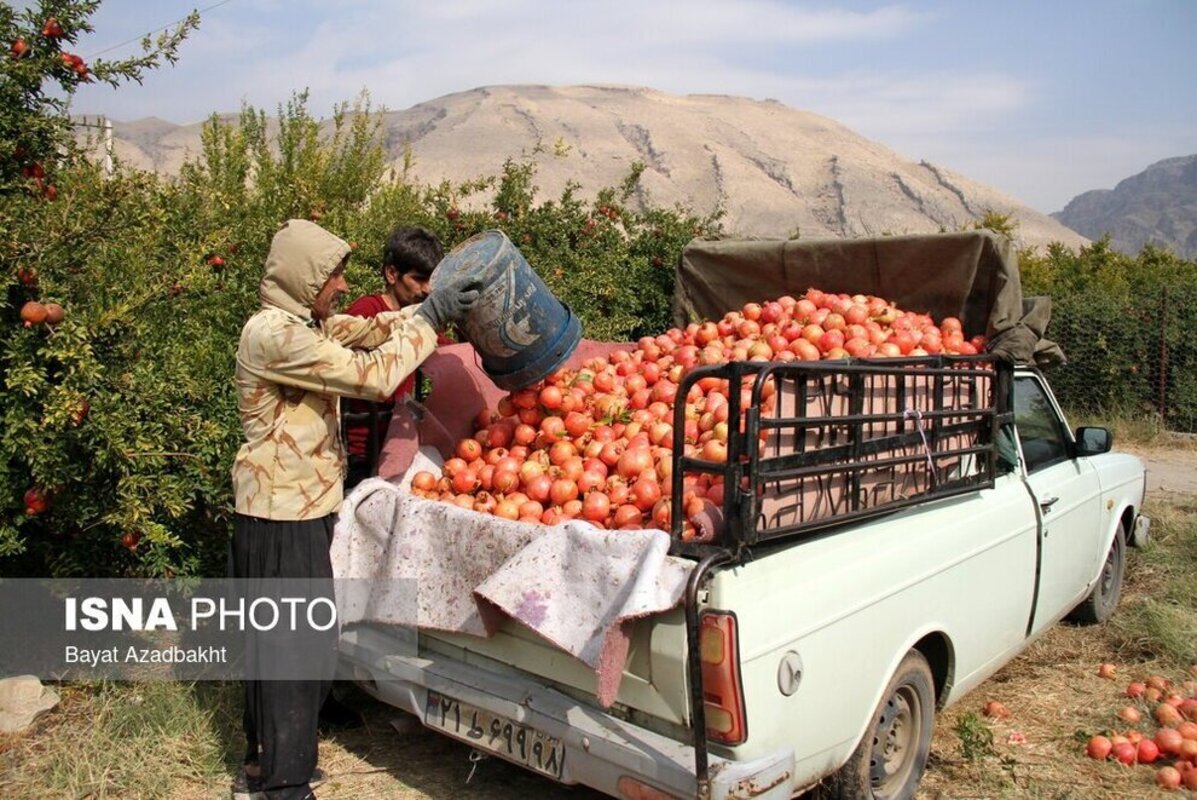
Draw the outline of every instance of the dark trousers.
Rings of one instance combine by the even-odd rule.
[[[335,662],[335,627],[329,637],[328,654],[321,653],[321,666],[312,672],[323,677],[315,680],[246,680],[243,725],[247,741],[246,762],[260,764],[263,788],[269,800],[303,800],[311,795],[309,782],[317,763],[317,715],[330,690]],[[335,515],[313,520],[279,521],[236,515],[230,558],[230,574],[236,579],[314,579],[313,588],[332,597],[332,569],[329,554]],[[247,664],[252,671],[265,663],[286,664],[290,656],[288,650],[296,647],[294,637],[254,635],[247,642]],[[306,648],[295,653],[294,660],[311,663],[311,641]]]

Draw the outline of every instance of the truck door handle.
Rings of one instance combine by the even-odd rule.
[[[1054,505],[1059,501],[1059,497],[1050,497],[1039,502],[1040,509],[1044,513],[1049,513]]]

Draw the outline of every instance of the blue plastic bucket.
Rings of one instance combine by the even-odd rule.
[[[483,368],[498,387],[511,391],[535,384],[560,367],[574,350],[581,338],[580,322],[568,307],[555,297],[508,238],[500,231],[486,231],[459,244],[438,264],[431,281],[433,288],[459,275],[480,276],[483,284],[481,299],[460,326],[463,334],[481,356]]]

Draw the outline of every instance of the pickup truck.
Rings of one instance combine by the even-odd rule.
[[[1129,545],[1145,540],[1145,468],[1135,457],[1111,452],[1111,434],[1101,427],[1070,429],[1044,377],[1037,369],[975,358],[967,362],[943,357],[894,364],[764,363],[699,368],[687,381],[718,373],[760,387],[792,381],[800,405],[780,403],[771,418],[749,403],[745,429],[730,436],[728,463],[715,465],[676,455],[674,480],[687,471],[723,469],[726,481],[721,534],[714,541],[685,540],[675,528],[673,554],[695,561],[682,605],[636,623],[616,703],[605,709],[596,702],[593,671],[514,622],[489,639],[421,631],[415,651],[402,631],[362,624],[342,633],[341,655],[359,686],[381,701],[417,716],[425,726],[565,784],[584,785],[621,798],[786,798],[820,784],[843,798],[912,798],[926,766],[936,712],[968,694],[1060,619],[1099,624],[1115,612]],[[939,400],[913,416],[903,393],[911,377]],[[824,386],[843,401],[813,418],[805,387]],[[869,406],[869,381],[887,381],[891,402]],[[876,477],[885,470],[914,486],[904,488]],[[942,389],[962,375],[977,383]]]
[[[1135,457],[1111,452],[1111,433],[1098,427],[1070,431],[1044,377],[1035,369],[1015,369],[1010,378],[1016,465],[999,466],[987,489],[934,498],[804,537],[767,541],[740,552],[713,547],[693,571],[685,606],[637,623],[617,702],[605,711],[594,702],[594,673],[513,623],[491,638],[419,633],[417,654],[387,626],[359,626],[342,635],[341,650],[360,686],[376,698],[419,717],[425,725],[559,781],[582,784],[624,798],[786,798],[828,778],[842,798],[909,798],[915,791],[929,753],[934,712],[964,696],[1065,616],[1082,623],[1104,623],[1117,605],[1127,546],[1146,537],[1143,465]]]

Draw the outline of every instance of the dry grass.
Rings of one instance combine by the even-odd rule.
[[[58,686],[63,701],[59,707],[24,734],[0,737],[0,797],[15,800],[54,798],[150,798],[172,798],[176,787],[206,785],[223,779],[234,756],[225,748],[234,712],[229,691],[222,686],[167,683],[119,684]]]
[[[1151,414],[1134,415],[1122,414],[1109,415],[1077,412],[1066,412],[1067,419],[1074,428],[1085,425],[1099,426],[1109,428],[1113,433],[1116,449],[1122,449],[1129,444],[1133,449],[1154,448],[1165,448],[1171,450],[1197,450],[1197,434],[1172,432],[1163,427],[1158,416]]]
[[[1105,800],[1157,797],[1152,767],[1123,768],[1110,763],[1096,763],[1083,756],[1084,740],[1095,733],[1126,729],[1115,716],[1128,681],[1158,673],[1178,681],[1197,657],[1197,500],[1191,497],[1152,502],[1148,510],[1156,520],[1153,547],[1132,552],[1123,604],[1112,623],[1095,628],[1057,626],[1021,656],[938,718],[931,760],[919,797],[923,800],[964,800],[968,798],[1042,798],[1046,800]],[[238,691],[233,685],[109,684],[62,687],[65,702],[24,736],[0,737],[0,797],[13,799],[156,798],[183,800],[227,798],[230,778],[240,752]],[[398,800],[469,798],[565,798],[591,800],[596,793],[559,786],[494,758],[480,763],[470,784],[469,748],[415,725],[401,734],[390,725],[394,718],[411,719],[393,709],[359,698],[368,722],[364,729],[323,737],[320,760],[330,778],[318,792],[322,800]],[[979,720],[993,732],[993,754],[964,758],[959,730],[990,699],[1000,700],[1013,714],[1004,721]],[[1117,680],[1102,680],[1095,672],[1104,661],[1118,664]],[[1015,732],[1025,737],[1025,744],[1010,743]]]

